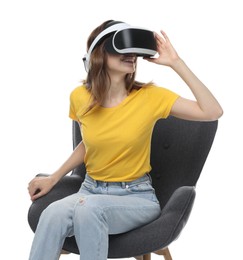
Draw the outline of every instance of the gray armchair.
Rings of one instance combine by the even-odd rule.
[[[196,184],[200,175],[212,145],[217,129],[218,121],[208,122],[196,122],[178,119],[170,116],[168,119],[162,119],[157,122],[153,131],[151,153],[151,162],[152,168],[151,175],[154,187],[162,209],[160,217],[154,221],[137,229],[118,235],[110,235],[109,240],[109,258],[123,258],[134,257],[140,260],[149,260],[152,252],[162,255],[167,260],[172,260],[168,247],[171,243],[177,239],[188,220],[192,208],[196,193]],[[33,202],[29,209],[28,216],[28,221],[32,230],[35,231],[41,212],[52,202],[62,198],[78,191],[86,173],[84,165],[81,165],[72,172],[70,176],[66,176],[46,195]],[[79,254],[78,248],[74,237],[70,237],[65,240],[63,247],[63,251]],[[73,122],[73,144],[74,148],[81,141],[81,137],[78,124]]]

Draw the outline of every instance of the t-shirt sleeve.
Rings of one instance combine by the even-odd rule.
[[[80,124],[82,120],[82,116],[86,113],[88,108],[89,108],[90,102],[90,94],[86,89],[86,87],[82,85],[77,87],[71,92],[70,97],[70,98],[69,117],[73,120],[78,121]]]
[[[77,107],[76,96],[76,90],[75,90],[71,92],[70,97],[70,102],[69,113],[69,117],[73,120],[78,121],[77,113],[77,109],[76,105]]]
[[[152,87],[148,87],[148,102],[150,106],[151,107],[152,107],[154,115],[157,118],[167,118],[169,115],[172,107],[175,102],[179,96],[179,95],[172,91],[168,89],[162,87],[154,86],[150,86]]]

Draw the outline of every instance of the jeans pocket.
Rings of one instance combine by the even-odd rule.
[[[129,185],[128,190],[130,193],[154,193],[154,189],[150,183],[151,182],[141,182],[143,183],[140,183]]]
[[[150,181],[145,181],[147,182],[143,182],[135,184],[129,185],[129,187],[127,189],[128,193],[131,195],[142,198],[147,199],[156,203],[159,204],[159,202],[155,193],[155,190],[152,185]]]
[[[83,183],[82,182],[81,190],[86,190],[90,192],[92,192],[94,189],[94,183],[86,179],[85,179]]]

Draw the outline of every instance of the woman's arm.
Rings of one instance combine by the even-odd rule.
[[[188,86],[192,92],[196,100],[196,101],[189,100],[181,97],[180,96],[174,104],[171,110],[171,115],[181,118],[190,120],[211,121],[216,120],[222,116],[223,111],[220,105],[216,99],[206,86],[203,84],[181,59],[176,60],[171,66],[171,67],[185,82]]]
[[[33,201],[42,196],[48,193],[53,187],[61,178],[81,164],[83,163],[85,154],[85,148],[83,142],[80,142],[79,144],[74,150],[70,156],[63,164],[61,167],[48,177],[36,177],[30,181],[28,188],[31,199]]]
[[[188,67],[185,63],[179,56],[172,45],[168,37],[165,32],[161,31],[162,36],[158,34],[155,34],[156,39],[157,43],[157,48],[159,56],[156,58],[150,58],[146,60],[150,61],[154,63],[171,67],[182,79],[188,86],[192,92],[196,100],[196,101],[191,100],[181,97],[178,98],[174,104],[171,110],[171,115],[181,118],[190,120],[209,121],[216,120],[223,115],[223,111],[220,105],[216,99],[210,91],[196,76]]]

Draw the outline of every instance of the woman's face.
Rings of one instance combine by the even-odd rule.
[[[127,74],[134,73],[136,68],[136,65],[137,57],[133,54],[120,55],[108,54],[107,64],[107,68],[110,73],[118,73]]]

